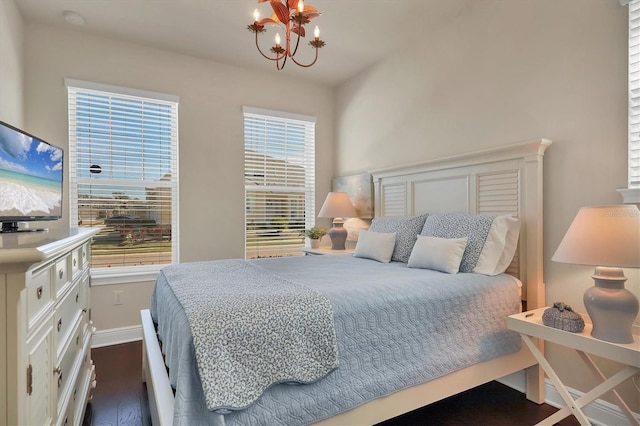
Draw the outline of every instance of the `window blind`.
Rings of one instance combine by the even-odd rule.
[[[177,113],[178,103],[174,100],[154,99],[130,94],[131,90],[67,80],[69,117],[69,141],[70,221],[82,227],[95,227],[101,229],[92,242],[92,269],[108,268],[115,273],[120,268],[141,268],[177,262],[177,153],[178,133]],[[113,91],[98,90],[94,88],[109,89]]]
[[[312,227],[315,223],[315,121],[313,117],[309,117],[245,107],[243,111],[244,115],[244,149],[245,193],[245,258],[252,258],[300,255],[299,248],[304,247],[304,229]]]
[[[628,188],[640,188],[640,0],[634,0],[629,3],[629,114],[628,125],[629,129],[628,142]]]

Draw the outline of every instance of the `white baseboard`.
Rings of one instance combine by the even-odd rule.
[[[583,411],[593,425],[599,426],[614,425],[630,425],[629,420],[617,405],[608,402],[601,399],[597,399],[585,407]],[[545,403],[557,408],[563,407],[566,405],[553,384],[547,379],[545,379]],[[524,370],[497,380],[506,385],[523,393],[525,392],[525,375]],[[567,389],[574,400],[584,395],[584,393],[571,388]],[[636,417],[640,420],[640,415],[636,413]]]
[[[589,419],[592,424],[596,426],[617,425],[631,425],[629,420],[617,405],[608,402],[601,399],[598,399],[584,407],[582,411]],[[545,402],[548,404],[557,408],[563,407],[566,405],[557,391],[555,387],[548,379],[545,379]],[[574,400],[584,395],[584,393],[568,387],[569,393]],[[640,422],[640,415],[635,413],[636,416]]]
[[[136,326],[123,327],[114,329],[100,330],[96,331],[92,337],[91,347],[96,348],[142,340],[142,328],[141,324]]]

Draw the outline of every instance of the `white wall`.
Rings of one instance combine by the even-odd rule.
[[[25,29],[26,51],[25,99],[27,123],[30,131],[63,147],[68,147],[67,92],[63,81],[65,77],[172,94],[180,97],[179,118],[180,261],[244,257],[244,155],[242,106],[247,105],[316,116],[317,162],[325,165],[317,171],[316,205],[320,206],[330,188],[333,172],[333,93],[330,89],[290,79],[286,74],[256,72],[146,47],[28,22]],[[101,330],[139,324],[139,309],[149,305],[152,283],[138,283],[92,288],[92,310],[94,323]],[[113,307],[114,290],[124,290],[124,306]],[[305,92],[305,101],[296,105],[287,94],[294,92]],[[56,226],[67,226],[67,219]]]
[[[579,208],[585,205],[619,204],[622,200],[616,189],[626,187],[627,143],[627,10],[616,0],[487,0],[472,4],[462,15],[429,29],[412,44],[336,90],[337,174],[343,175],[375,168],[424,160],[545,137],[554,141],[545,154],[544,177],[544,260],[547,304],[563,300],[583,313],[582,293],[593,284],[593,268],[554,263],[550,259]],[[569,384],[578,389],[587,390],[591,375],[574,354],[547,344],[547,353]],[[626,399],[636,412],[640,411],[637,393],[629,381],[625,386]],[[637,270],[627,270],[627,287],[639,295],[640,282]]]
[[[24,43],[22,18],[13,0],[0,1],[0,120],[21,128],[23,127],[23,118],[24,114],[23,101],[23,47]]]

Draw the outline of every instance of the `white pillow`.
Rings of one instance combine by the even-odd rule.
[[[469,238],[449,239],[419,235],[411,253],[407,267],[414,268],[430,269],[453,274],[458,273],[464,252]]]
[[[510,216],[497,216],[493,221],[485,242],[473,272],[488,275],[496,275],[504,272],[510,264],[517,248],[520,228],[519,220]]]
[[[356,245],[354,253],[354,257],[366,258],[385,263],[389,263],[394,250],[396,239],[396,233],[384,233],[365,230],[361,230]]]

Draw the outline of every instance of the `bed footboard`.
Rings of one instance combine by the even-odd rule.
[[[174,395],[169,381],[161,350],[156,335],[154,324],[149,309],[141,310],[141,317],[143,330],[142,371],[142,379],[146,386],[152,423],[154,425],[171,425],[173,422],[174,408]]]

